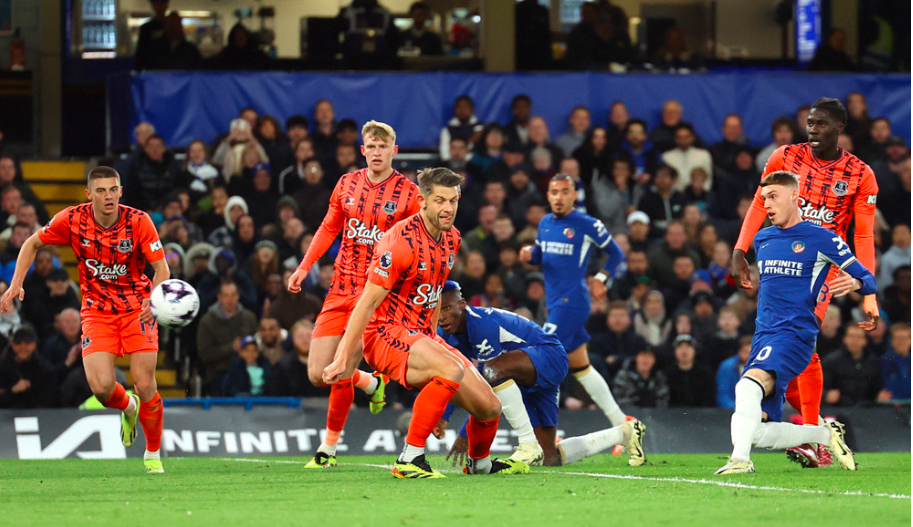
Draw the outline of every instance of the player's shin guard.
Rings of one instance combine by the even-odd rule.
[[[354,390],[352,378],[340,380],[333,384],[331,388],[327,418],[326,434],[321,445],[321,451],[332,450],[332,452],[324,452],[330,455],[335,455],[335,447],[344,428],[352,404],[354,400]]]
[[[829,430],[823,426],[802,426],[789,423],[771,422],[773,423],[761,423],[755,434],[754,444],[758,447],[772,449],[782,449],[794,447],[806,443],[816,443],[827,444],[830,436]]]
[[[815,425],[819,424],[820,407],[823,389],[823,372],[818,354],[814,353],[811,361],[807,368],[795,379],[797,381],[801,404],[801,412],[803,420],[803,424],[810,425]]]
[[[163,426],[163,402],[158,392],[156,392],[154,397],[148,401],[141,403],[138,418],[141,424],[146,440],[146,450],[150,452],[158,452],[160,449]]]
[[[433,377],[431,381],[421,389],[413,404],[413,412],[406,438],[406,444],[423,449],[428,438],[443,415],[447,405],[459,388],[460,383],[439,377]],[[411,461],[407,459],[403,461]]]
[[[519,444],[538,445],[538,441],[533,430],[529,416],[523,401],[523,396],[519,388],[513,380],[509,379],[503,383],[493,387],[493,391],[500,401],[502,406],[502,414],[507,419],[511,426],[518,434]]]
[[[490,456],[490,449],[497,433],[499,418],[485,421],[479,420],[470,415],[467,426],[468,446],[468,454],[470,458],[477,459],[482,459]]]
[[[111,408],[123,411],[129,406],[129,397],[126,393],[125,388],[119,383],[115,381],[115,387],[112,394],[107,401],[103,401],[102,404],[107,408]]]
[[[615,445],[622,444],[624,440],[624,434],[621,426],[595,432],[578,437],[564,438],[558,446],[558,448],[562,455],[562,463],[566,465],[586,458],[608,449]]]
[[[756,430],[761,423],[762,416],[761,401],[763,397],[763,388],[759,382],[749,377],[742,377],[737,383],[735,389],[735,410],[731,419],[731,436],[733,447],[732,459],[747,462],[750,458],[750,453]]]
[[[610,421],[614,427],[624,424],[626,417],[613,397],[606,381],[591,365],[585,369],[573,374],[596,404],[603,412]]]

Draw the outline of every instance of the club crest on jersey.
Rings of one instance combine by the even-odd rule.
[[[397,208],[397,206],[396,202],[392,201],[386,201],[382,209],[386,214],[391,215],[395,213]]]
[[[389,250],[379,257],[379,266],[384,269],[389,269],[392,264],[392,254]]]
[[[118,251],[122,253],[129,253],[133,248],[133,241],[130,239],[123,239],[119,240]]]
[[[454,256],[452,253],[448,255],[448,260],[447,265],[448,269],[452,269],[454,264]]]
[[[797,240],[793,242],[791,246],[794,253],[800,253],[804,251],[806,247],[805,241]]]
[[[848,189],[848,185],[846,181],[841,180],[836,182],[833,187],[833,192],[838,195],[846,195]]]
[[[563,234],[569,239],[573,239],[575,232],[573,228],[568,227],[563,230]]]

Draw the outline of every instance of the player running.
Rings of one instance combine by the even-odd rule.
[[[496,435],[501,406],[491,389],[465,357],[445,343],[436,331],[440,308],[439,302],[442,289],[460,246],[460,233],[452,227],[457,210],[462,177],[445,168],[423,170],[418,176],[420,212],[397,224],[386,233],[378,246],[368,271],[368,280],[350,317],[333,362],[324,370],[323,381],[333,385],[359,356],[357,346],[360,339],[364,340],[364,357],[371,366],[407,388],[416,387],[421,389],[413,405],[413,412],[403,451],[392,469],[393,476],[401,478],[440,478],[445,476],[430,467],[424,455],[426,441],[451,400],[471,414],[468,424],[469,459],[464,471],[470,474],[504,474],[529,472],[526,463],[490,458],[490,447]]]
[[[9,288],[0,300],[0,311],[8,313],[15,298],[24,300],[23,281],[39,249],[45,245],[70,245],[77,257],[82,298],[82,356],[88,383],[96,398],[106,407],[122,411],[121,437],[125,447],[132,446],[136,438],[136,421],[140,421],[146,440],[144,462],[146,473],[164,473],[160,452],[163,423],[163,404],[157,389],[155,374],[159,341],[157,327],[149,306],[150,290],[171,276],[161,242],[148,213],[118,204],[122,194],[119,174],[112,168],[98,167],[89,171],[86,194],[91,202],[64,209],[22,245]],[[136,393],[129,395],[115,377],[115,359],[130,353],[130,368]],[[153,266],[154,274],[152,282],[143,274],[147,262]]]
[[[820,98],[812,106],[807,121],[808,143],[780,147],[771,154],[762,177],[780,170],[787,170],[799,175],[799,207],[804,219],[833,231],[845,240],[851,221],[855,216],[854,244],[860,263],[871,272],[875,272],[874,223],[878,186],[872,169],[854,155],[838,147],[837,140],[846,123],[846,110],[838,100],[830,98]],[[823,374],[818,354],[813,352],[809,366],[790,384],[785,396],[792,406],[801,412],[804,424],[820,424],[824,421],[819,417],[823,386]],[[762,225],[767,215],[759,187],[743,225],[733,253],[732,274],[744,283],[748,275],[748,264],[745,257],[754,235]],[[787,451],[791,459],[811,468],[830,465],[831,461],[826,449],[821,446],[802,445]],[[869,332],[876,327],[879,313],[875,294],[864,297],[864,309],[868,320],[859,325]],[[826,285],[819,298],[815,312],[819,321],[823,319],[832,295]],[[837,269],[832,269],[828,282],[837,275]]]
[[[341,246],[336,259],[333,281],[315,325],[308,363],[309,380],[316,386],[323,387],[322,372],[332,360],[351,313],[365,284],[367,273],[376,246],[383,234],[397,222],[418,212],[418,187],[392,167],[392,160],[398,151],[395,132],[389,125],[371,120],[362,127],[364,144],[361,148],[369,167],[341,176],[330,199],[329,209],[303,259],[288,281],[288,291],[295,293],[300,292],[302,282],[315,262],[325,253],[339,233],[344,229]],[[354,399],[354,386],[364,390],[370,397],[370,411],[379,414],[385,403],[384,396],[386,381],[380,374],[370,374],[357,369],[359,361],[353,361],[330,390],[326,433],[314,456],[304,468],[336,467],[336,448]]]
[[[749,457],[751,446],[783,449],[806,443],[824,444],[845,470],[856,470],[854,455],[843,440],[843,424],[835,422],[822,426],[781,423],[783,402],[788,384],[808,366],[819,329],[815,314],[816,304],[825,290],[838,297],[857,290],[863,294],[872,294],[877,289],[873,275],[858,262],[843,239],[832,232],[802,219],[798,176],[787,171],[776,171],[765,177],[760,184],[765,210],[773,226],[760,231],[754,241],[760,275],[756,328],[752,341],[752,349],[741,378],[735,386],[735,410],[731,420],[732,454],[727,464],[715,474],[751,473],[755,468]],[[836,276],[828,280],[831,265],[838,269]]]
[[[547,333],[535,323],[511,312],[492,308],[475,308],[467,306],[457,283],[449,280],[445,285],[441,300],[440,327],[448,343],[469,358],[477,360],[479,369],[501,402],[502,412],[518,434],[519,444],[511,458],[532,465],[558,466],[574,462],[617,445],[626,445],[630,454],[629,465],[638,467],[644,463],[643,438],[646,427],[639,421],[633,420],[616,427],[579,437],[567,438],[556,446],[559,387],[566,375],[568,367],[567,353],[555,335]],[[462,456],[465,445],[462,434],[451,451],[457,461]],[[443,421],[436,433],[442,432],[447,423]]]
[[[551,179],[548,189],[548,199],[552,209],[540,222],[535,246],[522,248],[520,255],[522,261],[542,266],[545,278],[548,314],[545,331],[556,334],[567,351],[570,371],[614,426],[621,426],[627,419],[613,397],[606,381],[590,364],[586,344],[591,338],[583,327],[590,314],[591,294],[598,302],[604,298],[610,281],[623,267],[625,259],[622,249],[617,245],[601,221],[574,209],[576,194],[574,181],[566,174],[558,174]],[[595,277],[588,289],[585,274],[590,247],[594,245],[610,255],[604,267]]]

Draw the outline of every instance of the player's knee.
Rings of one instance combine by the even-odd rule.
[[[509,374],[501,367],[494,365],[490,365],[486,363],[483,367],[482,374],[488,384],[493,387],[501,384],[510,379]]]
[[[437,376],[447,379],[454,382],[461,382],[465,372],[464,366],[458,362],[453,360],[441,360],[437,366]]]
[[[492,393],[491,397],[487,400],[485,405],[477,409],[473,416],[477,419],[484,421],[488,421],[496,419],[501,415],[502,411],[500,400]]]
[[[134,379],[134,389],[140,396],[144,400],[148,400],[153,397],[157,389],[157,384],[154,376],[147,379]]]
[[[114,392],[115,384],[113,377],[109,380],[87,375],[87,380],[94,395],[100,402],[104,402],[108,400]]]

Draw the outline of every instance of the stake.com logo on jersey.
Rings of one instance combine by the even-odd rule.
[[[412,300],[415,305],[423,306],[429,309],[433,309],[436,307],[441,295],[443,287],[441,286],[435,287],[429,284],[421,284],[417,289],[417,293]]]
[[[122,264],[111,266],[107,266],[103,264],[98,260],[94,259],[89,259],[85,260],[86,267],[93,273],[93,277],[103,280],[116,280],[120,277],[128,274],[128,270],[127,265]]]

